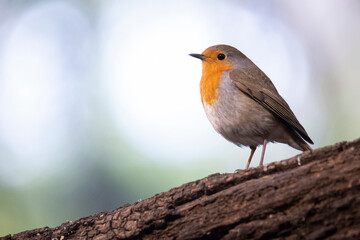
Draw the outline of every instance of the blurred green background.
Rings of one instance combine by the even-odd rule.
[[[360,136],[360,113],[359,98],[360,76],[360,2],[355,0],[288,1],[284,0],[262,1],[257,0],[223,1],[52,1],[0,0],[0,236],[45,226],[55,227],[59,224],[140,200],[190,181],[218,172],[232,172],[245,166],[250,150],[228,143],[213,130],[202,109],[199,93],[201,62],[190,57],[188,53],[200,53],[209,46],[222,43],[235,46],[256,63],[272,80],[315,142],[314,148],[345,140],[352,140]],[[264,162],[277,161],[301,153],[283,144],[269,144]],[[261,150],[257,150],[252,165],[257,166]]]

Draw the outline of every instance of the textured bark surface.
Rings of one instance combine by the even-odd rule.
[[[185,184],[169,191],[130,205],[125,205],[115,210],[101,213],[72,222],[68,222],[54,228],[47,227],[28,231],[13,235],[4,236],[0,239],[180,239],[330,239],[360,239],[360,138],[352,142],[344,142],[305,153],[283,161],[272,163],[262,168],[253,168],[247,171],[240,170],[236,173],[211,175],[203,179]]]

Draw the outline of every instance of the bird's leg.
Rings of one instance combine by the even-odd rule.
[[[256,149],[256,145],[254,148],[254,146],[250,146],[251,150],[251,151],[246,167],[246,171],[248,169],[253,156]]]
[[[267,143],[267,139],[264,139],[264,141],[262,151],[260,162],[259,166],[262,166],[263,164],[264,156],[266,148]]]

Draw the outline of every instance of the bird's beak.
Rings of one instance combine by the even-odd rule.
[[[197,54],[191,53],[193,54],[188,54],[191,56],[197,58],[201,60],[203,60],[207,57],[206,56],[201,54]]]

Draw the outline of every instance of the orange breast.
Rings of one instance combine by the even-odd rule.
[[[232,68],[231,64],[228,63],[220,64],[217,62],[207,61],[203,61],[202,78],[201,76],[200,87],[201,99],[204,106],[205,102],[208,105],[213,105],[219,97],[219,92],[218,90],[220,82],[220,79],[224,71],[231,70]]]

